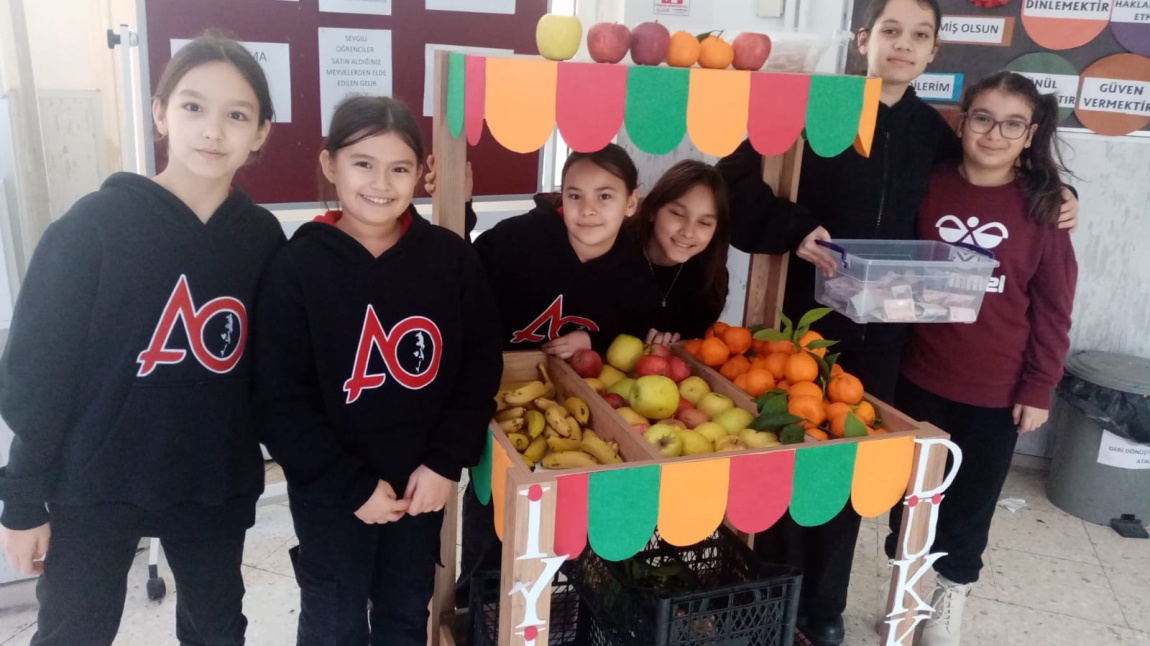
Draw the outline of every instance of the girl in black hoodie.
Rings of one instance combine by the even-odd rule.
[[[478,258],[465,240],[422,219],[411,204],[424,152],[416,119],[401,102],[381,97],[354,97],[337,106],[320,161],[324,177],[335,188],[342,210],[330,211],[300,228],[269,268],[261,286],[258,305],[262,323],[256,333],[256,411],[262,439],[285,472],[298,546],[290,551],[301,593],[298,644],[366,644],[380,644],[413,646],[425,644],[429,601],[432,595],[444,504],[454,494],[463,469],[479,461],[502,370],[497,313]]]

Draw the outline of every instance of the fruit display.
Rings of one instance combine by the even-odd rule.
[[[576,54],[582,39],[582,23],[576,16],[557,14],[545,14],[539,20],[536,27],[536,42],[539,53],[546,59],[558,61],[569,60]]]
[[[846,372],[837,363],[838,355],[826,353],[837,341],[824,339],[809,326],[830,312],[831,308],[818,308],[806,313],[796,324],[782,315],[783,329],[751,329],[718,322],[708,329],[703,339],[694,339],[682,343],[681,350],[712,369],[754,399],[758,414],[747,426],[758,431],[776,433],[783,444],[802,442],[806,436],[815,440],[857,437],[885,433],[873,404],[864,399],[864,386],[857,377]]]
[[[569,361],[571,366],[625,422],[661,455],[667,458],[774,446],[780,443],[777,434],[762,432],[749,427],[755,415],[749,402],[740,407],[728,396],[714,392],[706,380],[694,374],[684,360],[672,355],[670,348],[661,344],[645,345],[638,337],[620,335],[613,340],[606,353],[606,362],[593,350],[587,349],[576,352]]]

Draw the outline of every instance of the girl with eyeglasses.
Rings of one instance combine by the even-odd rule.
[[[931,601],[936,613],[924,628],[922,645],[958,645],[964,605],[980,570],[995,506],[1010,466],[1018,434],[1033,431],[1046,421],[1053,389],[1062,376],[1062,363],[1068,348],[1077,266],[1068,231],[1057,228],[1064,171],[1056,135],[1059,108],[1054,95],[1041,95],[1031,80],[1012,72],[999,72],[966,89],[960,103],[964,119],[958,132],[964,153],[961,161],[942,164],[933,171],[916,223],[920,239],[953,241],[955,227],[965,227],[968,234],[994,223],[994,235],[983,235],[980,246],[992,247],[999,264],[974,324],[951,323],[914,326],[902,360],[896,405],[912,418],[927,421],[947,431],[963,452],[963,463],[940,508],[934,551],[947,553],[933,565],[939,577]],[[892,527],[898,527],[902,507],[892,509]]]

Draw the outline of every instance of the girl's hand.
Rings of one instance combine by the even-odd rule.
[[[434,155],[429,155],[427,159],[428,171],[425,175],[424,182],[425,191],[430,195],[434,195],[436,188],[437,165],[435,160]],[[473,178],[471,162],[469,160],[466,164],[465,177],[465,199],[469,201],[472,199],[473,187]]]
[[[1018,433],[1024,433],[1033,431],[1042,425],[1047,421],[1049,414],[1048,410],[1028,406],[1020,404],[1016,404],[1013,408],[1013,419],[1017,427]]]
[[[647,332],[645,343],[649,345],[653,343],[668,345],[678,342],[682,336],[678,333],[662,332],[652,328]]]
[[[824,248],[816,244],[817,240],[830,241],[831,237],[828,231],[823,227],[819,226],[804,238],[795,252],[799,257],[815,265],[816,269],[828,277],[833,277],[837,262],[836,258]]]
[[[590,349],[592,346],[589,334],[585,331],[577,331],[562,336],[546,343],[541,347],[542,351],[550,355],[555,356],[560,359],[567,360],[577,351],[581,349]]]
[[[380,480],[377,484],[376,488],[372,495],[355,513],[356,517],[366,524],[382,524],[399,520],[408,511],[409,501],[397,499],[393,489],[387,482]]]
[[[1077,198],[1065,185],[1062,189],[1062,196],[1063,200],[1058,223],[1058,227],[1062,229],[1068,229],[1072,232],[1077,228],[1078,222],[1079,203]]]
[[[435,512],[443,509],[448,499],[457,489],[456,483],[442,476],[422,464],[410,476],[404,495],[404,499],[411,502],[406,511],[410,515],[416,515],[428,512]]]
[[[5,527],[0,527],[0,539],[9,565],[19,573],[30,575],[43,573],[44,567],[43,559],[47,551],[50,537],[50,523],[46,523],[38,527],[26,530],[12,530]]]

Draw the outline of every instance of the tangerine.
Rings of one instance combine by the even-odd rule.
[[[753,368],[745,374],[747,386],[744,390],[753,397],[757,397],[776,387],[775,379],[772,374],[767,370],[760,368]]]
[[[722,376],[729,380],[733,381],[736,377],[746,373],[751,369],[751,364],[749,360],[740,354],[735,354],[723,363],[719,371]]]
[[[876,413],[874,408],[869,401],[862,401],[854,408],[854,412],[865,425],[872,426],[876,418]]]
[[[831,435],[837,438],[841,438],[845,437],[845,425],[849,415],[853,414],[850,410],[839,413],[836,417],[832,418],[829,428]]]
[[[770,352],[782,352],[788,354],[792,354],[796,352],[796,350],[793,342],[789,340],[781,340],[779,341],[770,342],[769,346]]]
[[[754,354],[760,357],[766,356],[770,352],[769,348],[770,342],[763,340],[753,339],[751,349]]]
[[[844,369],[837,363],[830,367],[830,376],[834,377],[845,373]]]
[[[825,441],[829,439],[829,437],[825,431],[815,428],[817,429],[807,429],[806,434],[819,441]]]
[[[789,387],[789,382],[785,379],[781,379],[776,382],[775,389],[780,389],[786,391]]]
[[[849,405],[853,405],[857,404],[862,400],[863,394],[863,386],[860,380],[852,375],[844,372],[844,373],[831,379],[827,385],[827,397],[832,401],[845,403]]]
[[[818,385],[810,381],[800,381],[798,382],[792,382],[788,389],[788,395],[792,397],[807,396],[811,396],[818,397],[821,401],[823,398],[823,391]]]
[[[816,426],[822,424],[826,419],[821,397],[805,396],[788,397],[787,411],[791,414],[804,419]]]
[[[824,407],[826,414],[826,418],[832,420],[842,413],[851,411],[851,407],[845,403],[824,401]]]
[[[698,60],[700,53],[700,43],[697,37],[685,31],[680,30],[671,35],[666,56],[666,61],[669,66],[688,68],[693,66]]]
[[[781,379],[785,376],[785,371],[787,360],[791,356],[789,353],[777,352],[773,352],[765,357],[765,366],[772,374],[776,380]]]
[[[806,347],[810,342],[823,339],[822,335],[815,331],[809,330],[798,338],[796,342],[800,347],[820,357],[825,357],[827,350],[826,348],[809,349]]]
[[[698,357],[705,365],[716,368],[724,364],[730,356],[730,350],[721,339],[716,337],[712,337],[704,340],[699,349]]]
[[[722,335],[722,339],[728,346],[733,354],[742,354],[751,348],[753,340],[752,334],[748,328],[737,326],[730,326]]]
[[[697,357],[699,350],[703,343],[703,339],[691,339],[683,343],[683,349],[692,356]]]
[[[733,382],[737,388],[749,394],[748,379],[748,373],[737,375],[733,381]]]
[[[819,375],[819,369],[818,364],[812,355],[806,352],[801,352],[787,357],[785,368],[785,375],[787,380],[792,383],[803,381],[813,381],[817,379]]]
[[[719,37],[713,35],[705,38],[700,43],[698,62],[701,67],[712,69],[725,69],[730,66],[734,59],[734,51],[732,45]]]
[[[709,327],[705,333],[705,339],[717,336],[721,338],[723,333],[731,326],[721,321],[717,321]]]

